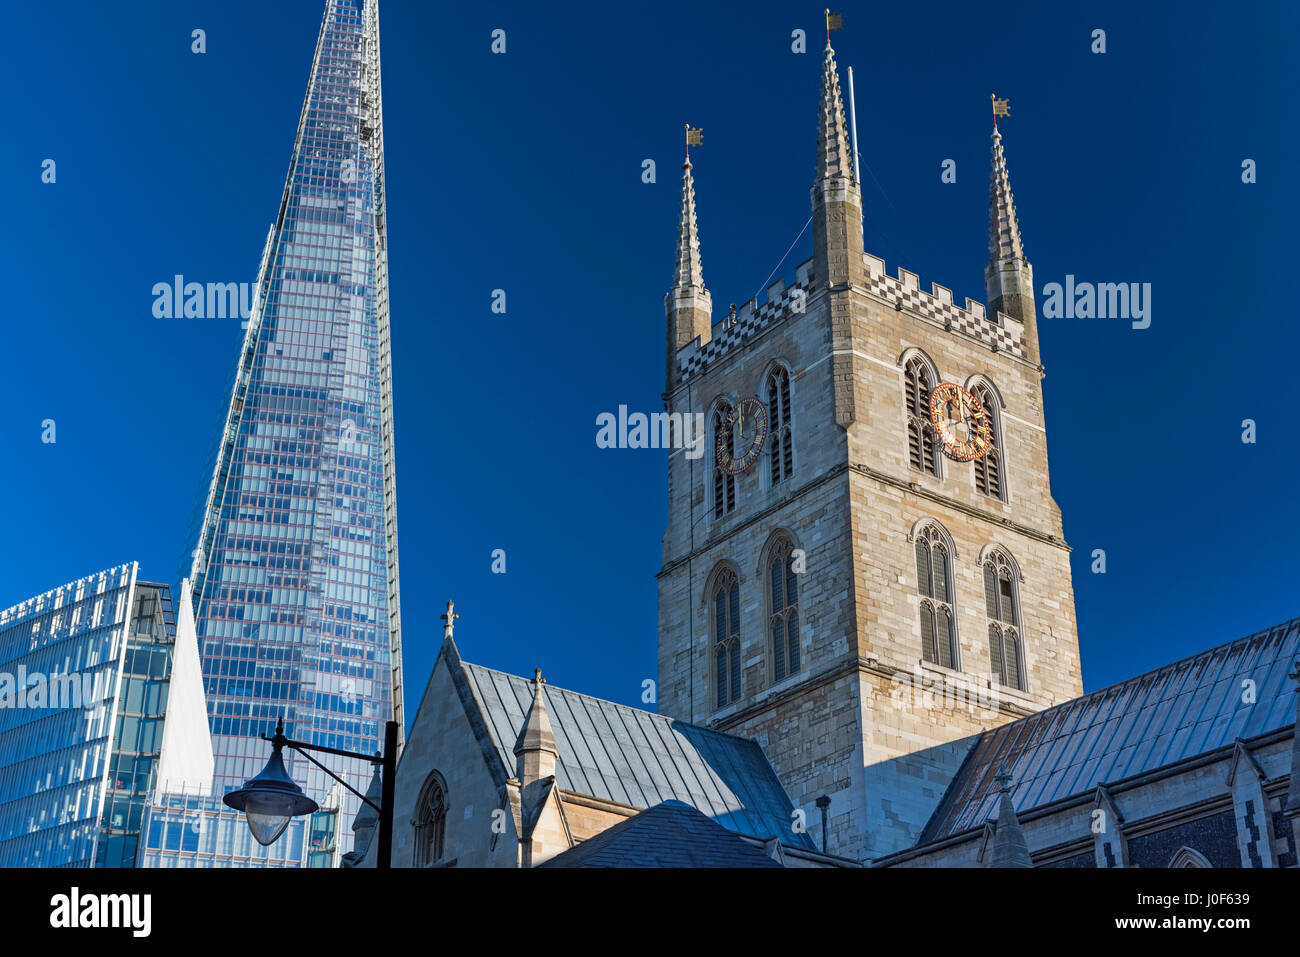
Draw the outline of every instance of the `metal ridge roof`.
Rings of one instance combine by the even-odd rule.
[[[981,826],[996,810],[997,790],[992,778],[1005,766],[1013,780],[1012,801],[1019,814],[1231,744],[1237,738],[1252,738],[1295,723],[1297,688],[1287,674],[1300,649],[1300,619],[1294,619],[983,732],[918,841],[918,847]],[[1253,697],[1247,693],[1247,679],[1254,682]]]
[[[729,830],[760,838],[776,836],[786,845],[816,849],[808,834],[791,829],[794,809],[765,754],[756,742],[546,684],[543,694],[559,752],[555,777],[561,790],[643,809],[674,799],[690,805]],[[462,667],[507,775],[514,775],[515,760],[512,750],[534,696],[531,680],[461,661]]]

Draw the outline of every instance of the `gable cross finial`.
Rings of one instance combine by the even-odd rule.
[[[460,617],[458,613],[454,613],[454,601],[448,600],[446,604],[446,612],[439,617],[445,622],[444,631],[444,638],[453,638],[454,620]]]

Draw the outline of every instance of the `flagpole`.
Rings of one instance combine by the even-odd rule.
[[[858,146],[858,139],[856,125],[856,112],[853,75],[853,69],[850,65],[847,70],[851,132],[855,178],[860,190],[861,186],[860,167],[860,158]],[[865,238],[865,216],[860,222],[860,228]]]
[[[860,163],[858,145],[858,139],[856,127],[856,115],[853,74],[853,69],[850,65],[847,71],[848,81],[851,130],[855,177],[860,185]]]

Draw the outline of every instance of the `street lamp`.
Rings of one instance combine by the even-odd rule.
[[[277,723],[275,736],[260,735],[272,744],[273,753],[262,772],[247,781],[241,789],[226,794],[222,801],[233,809],[244,812],[253,837],[264,846],[275,842],[283,833],[292,817],[315,813],[320,808],[289,776],[283,764],[282,749],[286,746],[300,753],[375,810],[379,816],[378,853],[377,868],[390,868],[392,829],[392,810],[399,724],[393,720],[386,723],[385,746],[382,754],[368,755],[287,739],[283,733],[283,717]],[[381,802],[376,804],[310,755],[309,750],[363,760],[381,766]]]

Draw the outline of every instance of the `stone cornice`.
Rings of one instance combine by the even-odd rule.
[[[895,488],[909,492],[923,498],[999,527],[1006,528],[1043,543],[1069,552],[1073,549],[1063,540],[1052,535],[930,490],[919,484],[895,477],[858,463],[848,464],[839,463],[821,476],[805,483],[781,499],[742,520],[730,525],[726,531],[715,536],[707,535],[704,543],[663,565],[655,578],[662,578],[679,566],[701,556],[740,532],[768,517],[799,497],[833,480],[840,475],[850,470]],[[728,519],[714,520],[728,525]]]
[[[807,482],[790,492],[779,501],[772,503],[749,517],[730,526],[727,531],[716,536],[706,535],[706,542],[683,555],[664,564],[656,578],[661,578],[678,567],[700,556],[743,530],[769,516],[804,494],[830,482],[847,471],[847,466],[842,463],[833,467],[822,475]],[[715,528],[718,523],[729,524],[728,519],[715,519]]]
[[[715,721],[704,719],[705,726],[713,730],[726,731],[764,712],[781,703],[807,694],[850,673],[869,674],[885,680],[891,680],[896,676],[903,676],[912,681],[914,673],[903,668],[881,664],[874,658],[852,655],[842,657],[823,670],[772,695],[755,701]],[[988,694],[1008,720],[1015,720],[1051,706],[1045,703],[1041,709],[1027,708],[1000,698],[996,689],[980,689]]]
[[[1071,552],[1072,548],[1062,539],[1058,539],[1054,535],[995,514],[933,491],[915,482],[906,481],[859,463],[853,463],[849,467],[854,471],[896,488],[902,489],[965,514],[1014,531],[1049,545]]]

